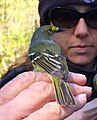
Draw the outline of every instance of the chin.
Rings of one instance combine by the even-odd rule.
[[[82,58],[79,59],[77,58],[75,59],[71,59],[70,61],[75,64],[80,65],[86,65],[91,63],[93,61],[85,58],[84,59]]]

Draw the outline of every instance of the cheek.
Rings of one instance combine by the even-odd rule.
[[[97,29],[92,30],[90,31],[91,35],[90,33],[91,37],[90,35],[91,38],[90,39],[92,40],[93,44],[96,44],[97,46]]]
[[[65,36],[61,34],[59,34],[55,37],[54,41],[58,44],[62,51],[65,51],[67,48],[69,44],[68,38],[69,39],[65,34]]]

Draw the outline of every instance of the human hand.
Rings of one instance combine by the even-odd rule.
[[[79,109],[85,105],[86,101],[86,95],[90,97],[91,91],[92,90],[88,87],[83,86],[81,85],[85,84],[86,80],[85,76],[79,74],[75,74],[71,73],[69,75],[68,82],[70,82],[70,85],[76,100],[76,105],[71,107],[70,106],[66,106],[64,107],[57,104],[55,100],[54,92],[52,84],[50,79],[47,75],[46,73],[34,72],[26,72],[19,75],[3,87],[0,90],[0,119],[3,120],[22,120],[20,119],[29,120],[60,120],[65,118],[71,114],[75,111]]]
[[[93,100],[92,101],[87,103],[83,108],[78,111],[74,113],[69,117],[63,120],[72,120],[70,119],[75,120],[79,120],[77,119],[82,120],[97,120],[97,98]]]

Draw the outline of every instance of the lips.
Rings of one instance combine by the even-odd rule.
[[[92,51],[90,50],[94,47],[91,45],[75,45],[77,46],[72,46],[70,47],[74,52],[79,53],[86,53],[90,51]]]

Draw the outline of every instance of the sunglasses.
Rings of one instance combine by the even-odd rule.
[[[76,26],[80,18],[84,18],[85,21],[87,25],[88,26],[92,28],[97,29],[97,8],[90,10],[84,13],[81,13],[75,10],[63,7],[58,7],[51,9],[49,12],[49,18],[53,25],[58,26],[56,27],[67,28],[71,28],[75,26],[75,24]]]

